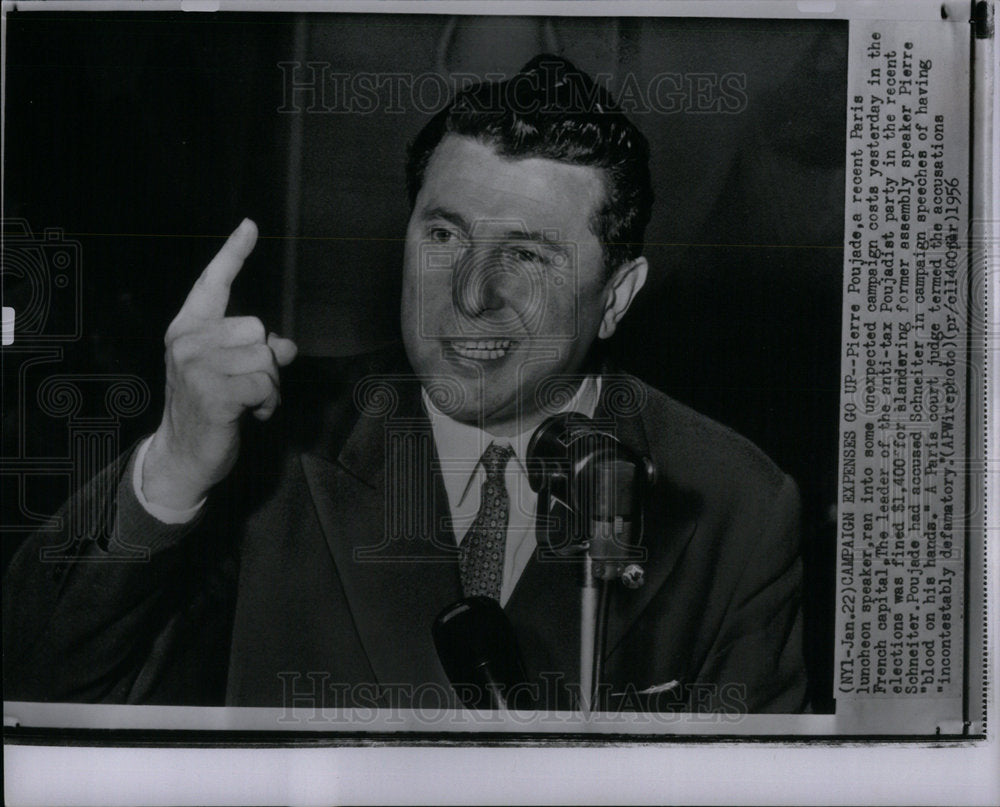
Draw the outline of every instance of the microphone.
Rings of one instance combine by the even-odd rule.
[[[433,639],[441,663],[455,691],[464,705],[470,709],[505,709],[512,689],[526,680],[511,624],[497,600],[483,596],[476,596],[463,599],[448,606],[439,613],[432,626]]]
[[[526,460],[530,485],[539,496],[539,514],[545,518],[538,532],[557,555],[575,555],[585,551],[594,562],[594,575],[600,579],[621,578],[627,586],[641,585],[641,570],[631,562],[642,555],[635,547],[641,537],[643,505],[655,480],[655,469],[650,459],[639,455],[592,419],[577,413],[562,413],[548,418],[536,430],[528,444]]]
[[[634,512],[637,502],[636,489],[640,483],[636,464],[620,458],[605,448],[597,458],[585,467],[578,484],[581,500],[591,503],[585,516],[589,518],[589,554],[596,563],[595,576],[603,579],[622,574],[623,570],[618,569],[618,562],[623,560],[627,550],[632,544],[633,522],[639,520]]]

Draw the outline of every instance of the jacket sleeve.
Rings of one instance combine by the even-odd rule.
[[[56,516],[58,531],[37,531],[18,551],[5,574],[3,598],[4,687],[7,700],[94,702],[130,702],[142,699],[142,690],[150,684],[149,664],[191,597],[193,581],[188,574],[182,547],[201,519],[182,525],[166,525],[145,511],[136,497],[131,483],[135,448],[102,470],[66,502]]]
[[[722,624],[715,650],[707,660],[699,680],[712,682],[720,688],[717,694],[729,710],[739,713],[792,713],[802,711],[805,705],[807,681],[802,646],[803,617],[801,608],[802,566],[800,551],[800,500],[795,483],[787,475],[768,509],[768,516],[763,520],[757,543],[747,560]]]

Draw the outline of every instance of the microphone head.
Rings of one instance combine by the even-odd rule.
[[[526,451],[526,464],[528,472],[529,484],[534,492],[539,492],[544,485],[552,485],[554,478],[566,478],[570,471],[570,461],[569,446],[581,435],[593,430],[593,421],[580,413],[568,412],[550,416],[537,427],[529,441]]]
[[[625,562],[634,560],[642,553],[636,551],[642,537],[643,509],[655,480],[653,463],[616,438],[613,423],[594,420],[578,413],[567,412],[554,415],[543,421],[533,434],[526,453],[529,482],[533,490],[539,494],[539,518],[536,529],[539,544],[558,557],[570,557],[583,551],[600,563],[595,573],[603,579],[619,576]]]
[[[512,687],[525,681],[526,677],[520,660],[513,629],[504,611],[496,600],[482,595],[463,599],[448,606],[440,612],[433,623],[432,632],[434,643],[443,668],[464,705],[472,709],[487,709],[504,702]]]

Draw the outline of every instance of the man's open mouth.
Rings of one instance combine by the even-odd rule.
[[[491,339],[489,340],[475,340],[451,341],[450,345],[456,354],[464,358],[482,360],[488,360],[501,358],[518,344],[514,341],[507,339]]]

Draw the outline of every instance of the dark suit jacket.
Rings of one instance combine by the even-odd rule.
[[[325,384],[307,376],[304,396],[284,389],[284,420],[296,427],[269,446],[248,442],[233,476],[212,494],[205,513],[192,525],[164,526],[144,511],[131,490],[131,454],[101,473],[63,508],[63,532],[37,535],[12,560],[4,585],[4,682],[7,699],[265,706],[302,705],[407,706],[454,697],[433,646],[430,627],[440,609],[461,597],[456,552],[428,420],[420,409],[418,383],[377,363],[356,368],[362,383]],[[646,524],[646,583],[634,592],[615,583],[609,605],[605,678],[616,695],[612,708],[705,711],[789,712],[801,710],[806,692],[801,640],[798,498],[795,484],[748,441],[630,377],[605,384],[597,415],[613,417],[620,440],[653,458],[659,472]],[[506,606],[531,682],[541,682],[539,706],[571,709],[578,672],[578,565],[535,557],[530,561]],[[71,535],[67,508],[83,507],[91,527],[80,535]],[[675,679],[681,686],[651,699],[638,692]],[[56,559],[39,557],[46,547],[55,552]]]

